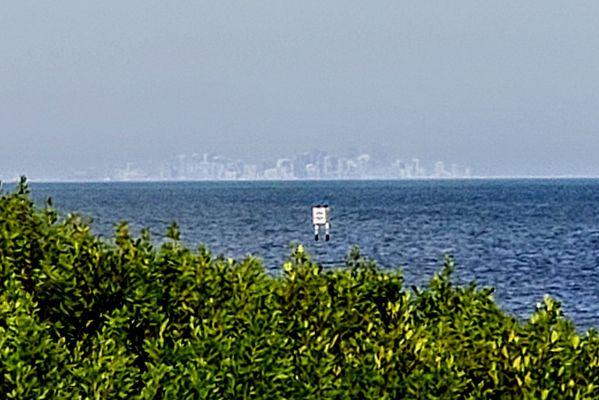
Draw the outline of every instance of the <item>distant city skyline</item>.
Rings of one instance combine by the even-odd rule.
[[[0,169],[0,182],[15,182],[24,174],[31,182],[111,182],[144,181],[227,181],[276,180],[367,180],[380,179],[384,180],[419,179],[462,179],[575,178],[599,178],[599,175],[583,174],[549,174],[545,175],[525,174],[497,174],[481,172],[478,167],[448,159],[435,160],[425,156],[396,156],[381,148],[365,150],[352,147],[336,152],[314,149],[293,155],[282,155],[260,159],[256,157],[236,158],[224,152],[208,152],[194,151],[142,161],[126,160],[108,162],[101,165],[93,165],[83,168],[64,168],[59,172],[19,169]]]
[[[354,148],[340,154],[317,150],[306,151],[290,157],[278,157],[254,161],[237,159],[215,152],[181,154],[160,160],[147,161],[143,163],[127,161],[112,166],[74,170],[69,173],[58,175],[34,175],[29,178],[34,181],[199,181],[264,180],[308,180],[381,179],[458,179],[471,178],[473,174],[470,166],[440,160],[430,163],[422,162],[419,157],[403,158],[388,156],[375,156],[367,151],[360,151]],[[12,176],[0,173],[0,180],[8,181],[16,180],[20,173],[13,172]]]

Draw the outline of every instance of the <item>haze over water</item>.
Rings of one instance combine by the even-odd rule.
[[[227,182],[32,184],[33,197],[39,202],[51,195],[56,207],[63,212],[77,211],[92,217],[95,232],[111,238],[116,223],[121,220],[129,221],[134,231],[148,226],[158,244],[163,239],[167,226],[174,220],[180,225],[184,242],[193,247],[204,242],[214,252],[240,258],[250,252],[263,259],[268,269],[276,273],[289,253],[289,243],[303,243],[318,262],[329,265],[341,262],[352,245],[358,245],[364,254],[386,268],[402,266],[408,284],[423,283],[441,268],[444,254],[453,254],[457,264],[455,279],[463,283],[474,279],[478,284],[495,286],[497,300],[509,312],[522,317],[527,317],[544,294],[550,294],[563,302],[567,314],[580,328],[599,327],[599,180],[477,180],[461,181]],[[330,204],[332,211],[332,241],[314,242],[310,220],[310,205],[322,202]]]
[[[595,0],[546,0],[483,2],[474,0],[397,2],[340,0],[288,2],[265,0],[258,2],[197,1],[177,3],[149,0],[87,2],[75,1],[46,2],[5,0],[0,15],[0,179],[11,179],[23,173],[34,179],[60,180],[77,171],[160,160],[182,154],[217,152],[235,159],[261,160],[289,156],[314,148],[329,151],[354,147],[366,151],[378,145],[397,158],[468,165],[481,176],[599,176],[599,22],[599,3]]]

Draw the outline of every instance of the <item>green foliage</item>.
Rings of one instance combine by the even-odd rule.
[[[157,399],[272,398],[541,398],[599,399],[599,335],[594,329],[581,335],[562,314],[559,303],[550,298],[544,299],[528,321],[520,321],[504,313],[494,302],[491,289],[454,285],[450,278],[455,265],[450,257],[427,287],[406,289],[399,271],[382,271],[352,248],[344,266],[324,271],[300,246],[294,248],[280,275],[267,275],[260,261],[250,256],[241,261],[215,257],[204,246],[193,251],[181,244],[177,224],[170,226],[167,241],[156,248],[146,230],[134,238],[125,223],[118,224],[113,241],[105,241],[93,235],[87,222],[74,214],[59,219],[50,202],[40,210],[29,200],[27,182],[23,179],[14,193],[0,195],[0,398],[104,399],[111,398]]]

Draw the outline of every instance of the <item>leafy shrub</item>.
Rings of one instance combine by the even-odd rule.
[[[353,248],[342,267],[325,271],[298,245],[284,264],[282,276],[267,275],[260,261],[252,257],[239,261],[214,256],[203,246],[194,251],[180,244],[177,226],[169,229],[169,240],[156,249],[147,232],[133,238],[125,223],[118,226],[113,240],[107,241],[94,236],[87,222],[74,214],[61,219],[49,205],[41,209],[32,205],[24,179],[14,193],[0,195],[0,397],[5,398],[134,399],[259,398],[599,398],[599,336],[595,329],[580,335],[552,298],[545,298],[528,321],[519,321],[497,308],[491,289],[452,285],[453,260],[448,257],[442,270],[423,288],[405,288],[401,272],[380,270]]]

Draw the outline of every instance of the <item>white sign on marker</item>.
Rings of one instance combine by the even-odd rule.
[[[330,238],[330,214],[328,205],[317,205],[312,207],[312,222],[314,229],[315,240],[318,241],[319,237],[320,228],[324,226],[325,234],[325,241],[328,241]]]

